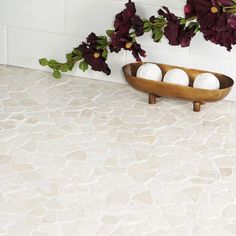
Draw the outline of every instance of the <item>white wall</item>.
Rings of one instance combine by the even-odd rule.
[[[64,61],[64,55],[79,44],[92,31],[98,34],[104,34],[105,30],[112,27],[115,14],[121,11],[124,7],[126,0],[21,0],[0,0],[0,64],[6,64],[30,68],[43,69],[38,63],[38,59],[43,57],[53,58]],[[205,41],[200,33],[194,40],[189,48],[184,48],[169,46],[165,40],[160,44],[155,44],[151,39],[149,35],[144,36],[139,40],[148,53],[148,57],[144,61],[156,61],[162,63],[172,64],[189,67],[209,70],[227,74],[235,79],[236,77],[236,46],[230,54],[225,49]],[[113,72],[111,76],[108,77],[102,73],[90,71],[84,73],[79,70],[73,72],[75,75],[117,82],[124,82],[121,72],[121,67],[125,64],[134,60],[129,53],[123,52],[122,53],[110,55],[109,62]],[[159,8],[163,5],[168,6],[180,15],[184,14],[182,10],[186,0],[135,0],[138,12],[143,17],[148,17],[156,13]],[[236,87],[227,99],[236,101]]]

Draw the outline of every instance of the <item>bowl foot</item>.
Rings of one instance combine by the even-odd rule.
[[[201,108],[202,107],[200,106],[205,104],[205,102],[200,102],[194,101],[193,104],[193,111],[198,112],[200,112]]]
[[[149,104],[153,104],[151,105],[156,104],[156,101],[158,96],[157,96],[154,94],[149,94]]]

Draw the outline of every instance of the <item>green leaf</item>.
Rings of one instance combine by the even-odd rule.
[[[186,29],[192,29],[193,27],[194,33],[197,33],[200,29],[199,23],[197,22],[190,22],[188,26],[187,25]]]
[[[83,58],[82,53],[81,55],[77,55],[76,60],[79,61]]]
[[[136,33],[135,32],[131,32],[133,33],[130,33],[130,37],[135,38],[136,37]]]
[[[147,21],[144,23],[144,27],[142,28],[144,28],[144,32],[149,32],[151,30],[152,26],[151,22]]]
[[[107,42],[107,41],[103,39],[99,39],[98,41],[97,39],[97,43],[101,45],[105,45]]]
[[[196,33],[200,31],[200,27],[199,24],[197,24],[195,29],[194,32],[195,33]]]
[[[148,21],[147,20],[144,24],[144,28],[147,28],[151,26],[151,23]]]
[[[79,50],[75,48],[73,51],[74,54],[80,56],[82,56],[82,52]]]
[[[199,24],[196,22],[190,22],[187,28],[189,28],[189,29],[197,26]]]
[[[136,43],[136,37],[132,37],[132,43]]]
[[[39,61],[40,65],[45,66],[49,65],[48,64],[48,60],[46,58],[43,58],[39,59]]]
[[[60,66],[60,70],[63,72],[68,72],[69,68],[70,67],[66,64],[64,64]]]
[[[180,21],[180,25],[185,25],[187,21],[185,18],[182,18]]]
[[[107,30],[106,33],[110,38],[115,31],[113,30]]]
[[[79,65],[79,68],[84,72],[88,69],[88,65],[85,61],[81,61]]]
[[[53,60],[49,60],[48,62],[48,66],[53,69],[54,68],[58,65],[58,62],[57,61],[52,59]]]
[[[164,34],[162,29],[160,28],[155,28],[153,31],[153,38],[155,42],[158,42],[162,39],[163,35]]]
[[[107,40],[107,37],[105,36],[99,36],[98,38],[100,39]]]
[[[106,59],[107,59],[108,53],[108,52],[107,48],[105,48],[102,54],[102,57]]]
[[[71,63],[69,66],[69,71],[72,71],[75,65],[75,63]]]
[[[151,28],[144,28],[144,32],[150,32],[151,30]]]
[[[71,61],[71,60],[75,61],[79,61],[83,58],[82,53],[80,50],[76,49],[74,49],[73,52],[66,55],[67,61]]]
[[[67,55],[66,53],[66,58],[68,61],[72,59],[73,57],[73,53],[68,53]]]
[[[102,49],[107,46],[105,45],[99,45],[101,46],[97,46],[96,49]]]
[[[108,42],[107,41],[107,37],[103,36],[105,37],[99,37],[98,41],[97,39],[98,46],[95,48],[99,49],[102,49],[106,47]]]
[[[58,70],[54,70],[53,75],[56,79],[57,79],[61,78],[61,74]]]

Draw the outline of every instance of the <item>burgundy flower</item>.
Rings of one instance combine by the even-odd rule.
[[[164,30],[164,34],[169,41],[169,44],[174,45],[178,45],[180,44],[178,40],[178,36],[180,29],[180,22],[177,16],[176,16],[172,13],[170,13],[169,9],[166,7],[163,8],[167,11],[165,13],[161,8],[158,12],[158,14],[166,18],[167,22],[167,25]]]
[[[182,47],[186,47],[190,45],[191,39],[195,36],[195,32],[196,26],[194,27],[185,27],[185,25],[181,25],[180,22],[180,20],[175,14],[171,13],[167,7],[163,7],[165,11],[164,12],[161,8],[158,12],[159,14],[160,15],[166,18],[167,22],[167,25],[164,30],[164,34],[169,41],[169,44],[172,45],[181,45]]]
[[[141,45],[136,42],[133,42],[131,37],[128,35],[122,35],[116,32],[112,34],[111,39],[111,43],[110,47],[111,51],[118,52],[122,49],[129,50],[127,51],[132,51],[133,56],[135,57],[137,61],[141,61],[141,60],[140,56],[145,57],[146,57],[146,53],[141,47]]]
[[[198,20],[199,24],[200,22],[201,29],[206,30],[204,29],[209,29],[213,27],[217,24],[218,24],[218,20],[222,21],[222,17],[220,20],[219,16],[223,13],[220,10],[220,8],[214,1],[210,0],[195,0],[195,8]]]
[[[83,42],[77,49],[81,52],[85,62],[91,66],[93,70],[97,71],[101,71],[109,75],[111,72],[110,68],[108,66],[105,61],[106,61],[106,58],[103,57],[103,49],[97,49],[96,47],[98,46],[97,41],[99,38],[93,33],[92,33],[88,36],[87,41],[87,43]]]
[[[114,25],[116,33],[117,32],[119,32],[119,34],[125,34],[129,33],[131,28],[134,28],[136,35],[136,36],[140,36],[144,34],[143,26],[144,24],[140,17],[136,15],[135,16],[136,12],[135,4],[130,0],[129,1],[126,5],[126,7],[123,11],[116,15]]]
[[[236,31],[230,27],[230,26],[226,24],[226,27],[223,29],[225,30],[217,31],[213,29],[204,30],[203,32],[205,40],[209,40],[212,42],[221,46],[222,46],[226,47],[229,52],[232,48],[233,47],[231,46],[236,44]]]
[[[132,26],[131,21],[127,19],[126,20],[123,16],[123,13],[122,12],[118,14],[117,13],[114,24],[115,30],[121,33],[121,34],[125,34],[130,31],[130,30]]]
[[[191,3],[194,7],[196,13],[197,19],[200,25],[200,29],[203,34],[205,39],[210,41],[216,44],[226,47],[229,52],[232,48],[232,44],[233,46],[236,42],[235,38],[236,18],[231,14],[223,12],[223,5],[228,6],[232,5],[232,1],[228,0],[214,0],[216,1],[210,0],[192,0]]]
[[[89,33],[91,34],[87,37],[87,43],[88,43],[93,46],[95,47],[97,43],[97,42],[99,39],[99,38],[96,34],[92,32],[93,33]]]
[[[132,43],[132,45],[129,50],[129,47],[128,50],[132,51],[132,53],[134,57],[137,61],[141,61],[141,60],[140,56],[145,57],[146,57],[146,51],[142,49],[140,44],[136,43]],[[127,48],[127,45],[126,46]]]
[[[184,12],[186,17],[189,18],[197,15],[196,14],[194,3],[195,0],[188,0],[187,3],[184,8]]]
[[[180,31],[179,33],[178,40],[180,41],[180,45],[183,47],[187,47],[189,46],[192,39],[195,35],[196,34],[195,31],[196,27],[192,27],[190,28],[189,27],[185,28],[186,29]]]
[[[138,37],[143,35],[144,34],[144,30],[143,26],[144,28],[144,24],[143,22],[139,16],[135,15],[132,20],[132,24],[135,31],[136,36],[138,36]]]
[[[134,3],[130,0],[129,0],[127,4],[124,5],[126,5],[126,9],[123,10],[123,14],[125,18],[131,18],[135,15],[136,11],[136,8]]]

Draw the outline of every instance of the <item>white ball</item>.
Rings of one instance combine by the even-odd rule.
[[[140,78],[149,79],[147,80],[161,81],[162,79],[162,72],[160,68],[156,64],[150,63],[146,63],[139,67],[139,68],[136,76]]]
[[[189,77],[187,73],[183,70],[179,69],[172,69],[168,71],[165,75],[163,81],[169,83],[185,86],[188,86],[189,84]]]
[[[194,82],[193,87],[197,88],[213,90],[218,90],[220,87],[220,83],[217,77],[214,75],[210,73],[202,73],[195,78]]]

